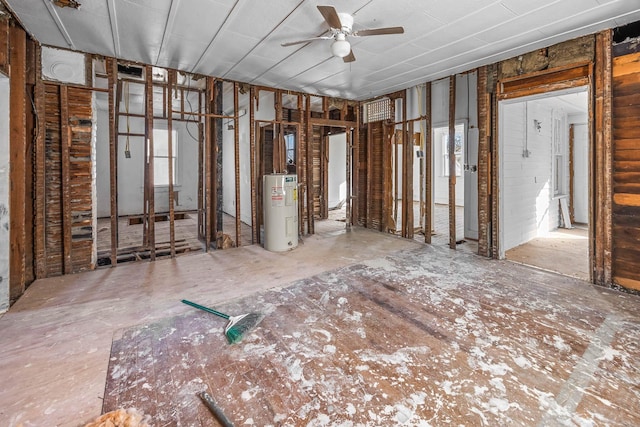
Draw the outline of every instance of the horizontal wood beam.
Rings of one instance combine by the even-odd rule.
[[[320,126],[343,127],[350,127],[355,128],[358,126],[357,122],[351,121],[338,120],[325,118],[315,118],[311,117],[310,120],[310,125]]]

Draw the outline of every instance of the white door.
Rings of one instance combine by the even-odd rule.
[[[464,173],[464,238],[478,240],[478,175],[477,171],[478,157],[479,131],[476,127],[468,130],[466,141]]]
[[[574,179],[574,192],[573,197],[574,207],[574,222],[588,224],[588,202],[589,198],[588,171],[589,166],[588,155],[588,130],[586,124],[574,124],[574,143],[573,147],[574,163],[573,167]]]

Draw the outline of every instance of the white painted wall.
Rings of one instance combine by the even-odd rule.
[[[331,209],[335,207],[342,201],[346,199],[346,133],[334,134],[329,136],[329,152],[328,175],[328,208]]]
[[[178,139],[177,144],[178,158],[176,166],[176,181],[174,185],[174,191],[178,193],[178,203],[173,207],[178,211],[197,210],[198,172],[198,127],[196,123],[173,121],[173,127],[177,132]],[[118,150],[118,205],[119,215],[138,215],[143,213],[144,151],[144,142],[142,137],[130,137],[131,158],[126,158],[124,153],[126,137],[120,135]],[[96,159],[97,179],[96,185],[97,191],[97,209],[99,217],[110,217],[109,148],[109,137],[108,112],[103,102],[99,102],[97,113],[98,122],[97,127]],[[168,193],[168,187],[157,187],[155,193],[155,212],[168,212],[169,208]],[[130,118],[129,127],[131,133],[144,133],[144,120]],[[166,120],[154,120],[154,128],[167,128]],[[125,121],[120,119],[120,130],[125,132],[126,126]]]
[[[549,106],[534,101],[530,102],[501,103],[500,128],[501,164],[500,174],[501,200],[502,250],[507,250],[526,242],[538,236],[543,236],[558,226],[558,202],[552,200],[551,164],[552,110]],[[539,132],[533,126],[534,118],[544,123]],[[528,149],[528,158],[524,151]]]
[[[574,212],[574,222],[579,223],[588,224],[589,220],[589,152],[588,127],[585,122],[580,124],[574,124]]]
[[[250,129],[249,100],[248,94],[239,94],[239,110],[245,110],[245,114],[239,118],[239,154],[240,176],[240,216],[243,223],[251,225],[251,185],[250,162]],[[224,212],[234,217],[236,216],[236,208],[235,191],[236,187],[235,176],[235,129],[229,129],[229,125],[233,125],[233,120],[223,119],[223,208]],[[225,96],[223,110],[233,115],[233,99],[231,95],[228,100]],[[268,109],[261,106],[264,113]]]
[[[4,313],[9,309],[10,297],[10,228],[10,194],[9,190],[10,186],[9,143],[9,79],[0,74],[0,313]]]

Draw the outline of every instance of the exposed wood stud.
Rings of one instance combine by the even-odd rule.
[[[69,122],[69,112],[68,107],[69,103],[68,90],[67,86],[60,86],[60,118],[61,140],[61,168],[62,178],[61,182],[62,190],[62,212],[63,216],[62,220],[63,228],[63,266],[65,275],[73,272],[72,263],[72,250],[71,219],[70,168],[70,155],[71,133]]]
[[[372,125],[370,122],[367,126],[366,149],[366,154],[367,158],[366,165],[366,192],[367,196],[366,213],[366,217],[365,226],[368,228],[373,228],[372,215],[372,185],[373,175],[372,177],[373,169],[373,132]]]
[[[430,81],[425,84],[425,115],[426,125],[424,135],[425,143],[424,141],[425,181],[425,198],[424,221],[424,225],[425,243],[430,244],[433,229],[432,226],[433,186],[433,182],[432,178],[433,172],[432,161],[433,157],[432,136],[432,108],[431,104],[432,92],[432,85]]]
[[[152,67],[148,65],[145,68],[145,116],[146,114],[145,127],[147,152],[145,156],[146,167],[145,186],[147,190],[145,203],[148,207],[148,215],[146,219],[148,232],[147,237],[147,242],[150,252],[150,260],[154,262],[156,257],[155,238],[155,210],[154,165],[154,157],[155,153],[154,149],[153,130],[153,90]]]
[[[240,137],[239,132],[239,119],[237,116],[239,108],[239,96],[238,92],[239,86],[237,82],[234,82],[233,89],[233,94],[234,112],[235,116],[234,121],[234,144],[235,186],[235,238],[236,246],[238,247],[242,245],[241,240],[241,197],[240,186],[241,182],[240,177],[240,146],[239,141]]]
[[[213,148],[214,152],[213,157],[213,178],[214,178],[212,190],[214,195],[212,212],[214,220],[212,240],[216,240],[216,249],[222,249],[221,242],[218,242],[218,233],[223,232],[223,217],[224,213],[223,208],[223,122],[221,118],[213,118]],[[221,114],[223,110],[223,81],[215,78],[214,83],[214,88],[213,109],[215,114]]]
[[[304,102],[303,95],[299,94],[297,96],[297,109],[299,114],[300,122],[296,127],[297,132],[296,139],[296,147],[295,162],[297,178],[298,228],[299,235],[304,235],[304,205],[303,201],[305,176],[304,160],[303,151],[303,141],[306,137],[304,129],[304,123],[306,116],[302,114],[304,107]]]
[[[351,168],[352,172],[352,178],[350,188],[351,193],[350,201],[355,201],[355,203],[351,203],[351,215],[347,219],[351,225],[357,224],[360,212],[359,205],[360,205],[359,201],[361,194],[359,190],[360,174],[360,125],[351,127],[353,136],[352,141],[352,164]],[[353,107],[355,112],[356,123],[360,123],[360,104],[358,103]]]
[[[346,231],[351,231],[351,184],[352,180],[351,176],[352,164],[352,157],[353,141],[352,136],[353,134],[351,129],[347,127],[346,132],[346,199],[345,224]]]
[[[393,172],[393,214],[392,216],[393,220],[391,225],[390,223],[390,227],[394,227],[392,231],[394,234],[397,230],[398,220],[399,190],[398,186],[399,180],[400,171],[398,170],[399,166],[399,144],[398,131],[393,125],[393,132],[391,137],[393,145],[393,164],[392,168]],[[402,227],[401,229],[401,235],[403,234]]]
[[[9,52],[10,72],[9,90],[11,95],[9,101],[9,166],[10,188],[9,194],[10,212],[10,241],[9,266],[10,270],[9,278],[10,298],[16,298],[25,291],[26,251],[26,214],[27,193],[26,183],[27,161],[26,109],[27,102],[26,95],[26,33],[20,28],[12,25],[9,29],[9,37],[11,41]]]
[[[46,129],[44,124],[46,115],[45,108],[45,91],[44,84],[41,78],[41,61],[36,60],[36,75],[34,99],[35,108],[37,113],[36,124],[35,165],[35,181],[34,190],[35,198],[34,202],[35,212],[35,239],[34,243],[35,247],[35,278],[38,279],[46,277],[46,262],[47,258],[46,235],[46,191],[45,189],[47,178],[45,136]],[[36,57],[40,59],[41,49],[40,45],[36,45]]]
[[[260,178],[257,173],[256,164],[256,143],[255,120],[255,104],[256,90],[252,85],[249,90],[249,134],[250,142],[250,172],[251,194],[251,206],[252,240],[253,244],[259,243],[259,229],[257,209],[257,186],[261,185]]]
[[[456,193],[455,189],[456,183],[456,170],[455,147],[455,141],[456,95],[456,75],[449,76],[449,108],[448,119],[449,123],[448,144],[449,159],[448,157],[449,179],[449,247],[456,250],[456,242],[457,238],[456,233]]]
[[[205,244],[207,253],[211,248],[212,240],[215,241],[212,237],[214,230],[213,224],[215,224],[214,196],[212,190],[214,180],[213,157],[214,153],[213,148],[213,119],[209,117],[205,117],[204,144],[204,157],[203,161],[204,177],[204,198]],[[206,113],[210,113],[213,109],[214,89],[214,83],[213,78],[207,77],[205,108]]]
[[[167,130],[168,178],[169,228],[170,240],[170,255],[173,259],[176,255],[175,238],[175,208],[174,191],[173,142],[173,114],[172,110],[173,98],[173,84],[175,80],[175,70],[169,70],[168,75],[168,85],[163,89],[165,114],[168,110],[167,123]],[[181,91],[183,97],[184,95]]]
[[[311,96],[307,95],[306,100],[306,140],[306,191],[307,209],[308,231],[309,234],[315,234],[314,225],[314,204],[312,163],[311,159],[313,135],[313,130],[311,122]]]
[[[122,91],[122,83],[117,81],[117,61],[110,59],[107,62],[108,81],[109,87],[109,132],[110,174],[110,228],[111,250],[110,258],[112,267],[117,265],[118,229],[118,178],[117,174],[118,162],[118,134],[117,136],[119,122],[120,102]]]
[[[486,257],[490,257],[489,246],[489,228],[491,220],[490,209],[490,197],[491,191],[489,165],[490,161],[489,140],[491,133],[491,97],[488,91],[488,70],[486,66],[478,69],[477,99],[478,107],[478,128],[479,132],[478,151],[478,254]]]

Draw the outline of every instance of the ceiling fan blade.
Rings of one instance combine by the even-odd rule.
[[[346,63],[354,62],[356,58],[355,57],[352,50],[351,50],[347,56],[343,57],[343,61]]]
[[[300,44],[312,42],[318,40],[326,40],[333,39],[333,37],[331,36],[324,36],[320,37],[317,37],[301,40],[290,42],[282,43],[281,46],[285,47]]]
[[[353,36],[359,37],[364,36],[380,35],[395,34],[400,34],[404,33],[404,27],[385,27],[387,28],[368,29],[357,31],[351,34]]]
[[[332,6],[317,6],[318,9],[323,16],[328,25],[332,28],[338,29],[343,28],[339,17],[334,7]]]

